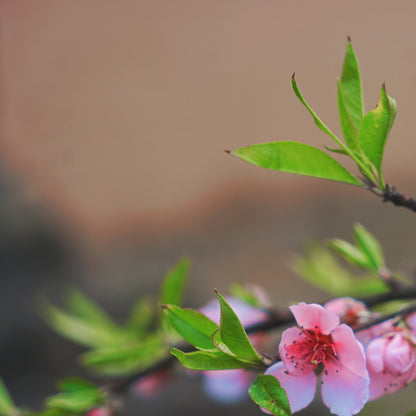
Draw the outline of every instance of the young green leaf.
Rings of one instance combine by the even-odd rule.
[[[364,114],[363,96],[362,91],[361,78],[358,64],[354,50],[350,41],[348,41],[342,72],[341,78],[339,86],[341,87],[344,106],[355,132],[355,136],[358,136],[359,127]]]
[[[217,351],[212,341],[212,334],[220,328],[217,325],[200,312],[190,309],[182,309],[173,305],[166,305],[163,310],[169,321],[178,333],[187,341],[198,349],[208,351]]]
[[[77,413],[86,411],[95,406],[102,404],[105,400],[105,396],[103,392],[97,389],[93,390],[85,390],[66,392],[59,393],[53,396],[48,397],[45,401],[45,405],[50,408],[59,409],[64,411]]]
[[[335,160],[330,156],[319,149],[312,146],[296,142],[286,141],[263,143],[237,149],[231,152],[235,155],[248,162],[261,167],[291,173],[338,181],[358,186],[361,185],[354,176]]]
[[[67,313],[46,302],[43,306],[44,306],[43,314],[46,321],[53,329],[61,335],[77,343],[88,346],[93,346],[112,345],[120,342],[120,337],[111,330],[95,325],[80,318]]]
[[[249,394],[253,401],[261,407],[268,410],[271,414],[279,416],[291,416],[291,411],[287,395],[277,379],[271,375],[259,375],[249,388]]]
[[[335,296],[367,296],[387,292],[388,288],[384,282],[375,274],[356,277],[340,265],[336,260],[330,251],[317,244],[311,244],[307,249],[306,256],[297,256],[293,262],[292,267],[299,276],[313,285]]]
[[[111,376],[128,375],[139,371],[143,371],[151,366],[166,355],[167,351],[167,347],[162,342],[162,338],[157,335],[150,335],[140,343],[127,345],[123,345],[99,348],[88,352],[81,356],[81,361],[84,365],[93,370],[98,374]]]
[[[359,146],[358,137],[358,130],[355,126],[351,116],[348,111],[344,94],[342,86],[340,81],[338,79],[338,93],[337,98],[338,104],[339,118],[341,127],[345,141],[348,147],[353,151],[358,153],[362,152]]]
[[[220,335],[222,340],[232,353],[236,355],[240,360],[255,363],[261,363],[262,359],[255,349],[252,345],[240,321],[235,313],[221,294],[217,293],[221,308]]]
[[[362,150],[375,167],[378,173],[380,186],[384,189],[385,185],[382,179],[382,169],[381,169],[384,150],[385,145],[396,115],[396,103],[394,99],[388,96],[384,85],[383,85],[380,92],[380,98],[376,108],[367,113],[362,120],[359,131],[359,142]]]
[[[94,406],[102,404],[106,399],[106,393],[98,387],[92,383],[86,380],[78,378],[68,378],[59,382],[60,393],[46,398],[45,403],[46,407],[53,409],[58,409],[64,412],[76,413],[83,412]]]
[[[216,348],[227,355],[234,357],[236,357],[236,354],[233,353],[226,344],[222,341],[220,333],[220,332],[219,328],[213,335],[212,337],[212,341]]]
[[[340,254],[348,261],[353,264],[366,269],[372,269],[372,265],[369,262],[367,256],[360,250],[355,246],[341,239],[335,239],[330,242],[331,247],[333,248]]]
[[[148,330],[152,323],[155,313],[155,304],[154,300],[150,297],[146,296],[136,301],[132,308],[128,318],[125,324],[126,328],[134,333],[139,337],[140,337]]]
[[[247,369],[252,369],[253,365],[249,363],[243,362],[233,357],[219,351],[215,352],[198,351],[187,353],[185,353],[175,348],[170,351],[180,362],[185,368],[202,371],[209,370]]]
[[[372,266],[373,270],[377,272],[380,268],[385,266],[384,255],[381,247],[379,243],[375,237],[366,229],[361,224],[357,224],[354,228],[355,238],[357,246],[367,258],[369,264]]]
[[[64,379],[63,379],[58,382],[58,386],[60,391],[64,391],[69,392],[73,391],[92,390],[96,390],[97,386],[93,383],[91,381],[80,378],[74,377],[69,377]]]
[[[67,304],[70,310],[76,315],[83,319],[83,321],[88,322],[96,326],[105,327],[113,329],[117,326],[113,320],[109,317],[107,313],[88,297],[78,290],[73,289],[68,292],[67,297]]]
[[[344,145],[337,137],[319,118],[308,104],[302,95],[297,85],[294,74],[292,76],[292,87],[295,93],[295,94],[301,102],[306,108],[312,116],[315,123],[321,131],[322,131],[330,137],[343,148],[345,147]]]
[[[162,286],[160,297],[160,304],[170,304],[180,306],[182,303],[184,292],[185,287],[187,280],[190,266],[190,262],[188,258],[183,258],[170,270],[169,270],[164,279]]]
[[[6,387],[1,378],[0,379],[0,416],[12,416],[15,412],[15,407],[10,395]]]

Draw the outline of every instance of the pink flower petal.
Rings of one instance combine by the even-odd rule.
[[[214,370],[212,371],[207,371],[203,373],[203,380],[202,384],[205,392],[210,398],[218,402],[226,404],[231,404],[239,402],[248,396],[248,390],[251,383],[254,379],[254,374],[241,370]]]
[[[339,325],[340,321],[338,316],[327,310],[320,305],[316,304],[306,304],[302,302],[298,304],[290,306],[290,309],[296,320],[299,326],[303,327],[304,329],[318,331],[325,335],[331,334],[329,333]]]
[[[309,374],[298,376],[290,375],[282,362],[278,362],[270,367],[265,371],[265,374],[270,374],[277,378],[287,393],[292,413],[296,412],[308,406],[312,401],[315,395],[317,380],[317,378],[313,371],[308,373]]]
[[[157,396],[169,381],[171,376],[170,372],[166,370],[160,370],[155,372],[150,373],[137,381],[132,387],[132,391],[138,396],[142,398],[151,398]]]
[[[416,336],[416,312],[414,312],[407,317],[406,321],[408,325],[409,325],[412,330],[412,331]]]
[[[367,365],[368,369],[372,371],[372,373],[381,373],[384,369],[384,351],[389,338],[381,337],[375,339],[369,343],[366,350],[367,360]]]
[[[368,376],[364,377],[357,374],[342,366],[336,360],[326,362],[324,372],[322,376],[322,385],[321,392],[324,403],[329,408],[331,412],[339,416],[350,416],[356,414],[361,410],[368,399],[369,395],[369,380]]]
[[[351,328],[344,324],[340,324],[332,333],[332,340],[336,353],[338,359],[341,365],[353,373],[359,376],[368,378],[368,374],[366,366],[366,361],[364,349],[361,343],[356,338]]]
[[[392,373],[402,373],[408,370],[412,364],[412,348],[408,340],[404,338],[402,334],[397,333],[394,337],[390,339],[386,346],[384,354],[384,361],[386,369]]]
[[[395,330],[394,322],[391,319],[382,323],[373,326],[367,329],[360,331],[356,332],[356,338],[366,347],[370,342],[379,337],[389,332],[394,332]]]
[[[407,385],[414,377],[415,373],[415,368],[414,366],[405,373],[399,376],[396,374],[389,373],[388,371],[378,372],[374,372],[369,366],[370,381],[370,396],[369,401],[374,400],[386,394],[392,394],[396,392]]]

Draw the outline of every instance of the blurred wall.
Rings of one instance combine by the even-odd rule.
[[[209,299],[215,286],[225,289],[229,281],[254,281],[266,285],[275,301],[322,299],[325,295],[296,280],[287,267],[288,260],[309,238],[351,237],[352,223],[360,220],[382,240],[392,268],[410,271],[414,266],[415,223],[410,213],[384,204],[365,191],[337,184],[257,169],[227,155],[223,151],[254,143],[289,138],[320,146],[333,144],[318,130],[289,87],[293,70],[307,100],[334,131],[338,132],[335,78],[340,75],[347,34],[352,38],[361,67],[367,111],[376,105],[380,85],[386,80],[388,92],[398,100],[398,116],[386,149],[385,164],[386,180],[408,194],[416,196],[413,98],[416,92],[415,2],[365,1],[203,1],[3,0],[0,4],[1,42],[0,60],[1,126],[0,156],[2,161],[3,195],[2,225],[9,231],[2,234],[4,284],[0,294],[1,314],[8,317],[2,337],[4,376],[19,399],[36,405],[52,388],[52,380],[64,376],[69,369],[58,366],[63,356],[72,358],[77,351],[49,333],[33,312],[36,293],[62,294],[68,284],[77,285],[98,299],[115,314],[122,317],[127,303],[145,291],[156,292],[163,272],[184,252],[193,258],[194,266],[188,302],[196,306]],[[36,350],[39,356],[14,369]],[[41,373],[45,383],[37,383]]]

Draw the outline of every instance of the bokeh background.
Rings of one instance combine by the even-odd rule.
[[[255,282],[266,287],[274,303],[286,304],[292,300],[324,300],[328,296],[298,280],[289,267],[290,260],[309,239],[352,238],[352,223],[363,222],[383,243],[390,268],[411,273],[415,265],[416,224],[413,214],[381,202],[369,192],[344,185],[263,170],[226,155],[223,150],[276,139],[292,139],[319,146],[333,144],[321,133],[291,91],[290,78],[293,71],[307,100],[327,124],[338,133],[335,78],[340,75],[347,35],[351,36],[361,67],[367,111],[376,105],[379,87],[386,80],[388,92],[398,100],[398,115],[387,146],[384,165],[386,180],[408,195],[416,195],[415,172],[416,5],[413,1],[253,1],[37,0],[4,0],[0,2],[1,44],[0,57],[1,129],[0,154],[0,373],[18,403],[39,408],[43,397],[54,392],[54,381],[70,374],[82,374],[74,358],[82,350],[59,338],[45,326],[36,311],[36,298],[45,295],[59,303],[69,286],[80,288],[120,319],[128,313],[128,305],[145,292],[156,294],[164,272],[184,253],[194,261],[186,303],[197,307],[212,298],[214,286],[225,292],[230,282]],[[144,402],[129,398],[125,415],[260,414],[251,401],[229,408],[208,402],[195,382],[177,379],[158,400]],[[413,386],[406,391],[367,406],[367,412],[390,414],[399,402],[403,411],[412,407]],[[318,406],[302,414],[328,414]]]

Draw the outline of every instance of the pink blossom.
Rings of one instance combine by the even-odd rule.
[[[354,299],[349,297],[343,297],[334,299],[324,304],[324,308],[335,314],[339,316],[342,323],[345,323],[353,328],[358,325],[362,324],[368,321],[373,315],[367,308],[363,302]]]
[[[247,372],[243,370],[214,370],[210,371],[206,371],[202,373],[202,385],[207,395],[212,399],[225,404],[230,404],[235,403],[247,397],[248,393],[248,388],[255,377],[254,373]],[[231,297],[226,299],[229,304],[235,312],[243,325],[247,327],[263,321],[268,318],[268,314],[262,310],[234,297]],[[220,322],[220,309],[218,301],[214,300],[199,310],[218,325]],[[257,333],[249,337],[254,346],[257,348],[262,345],[265,339],[265,334]]]
[[[163,388],[167,384],[171,377],[170,371],[166,370],[160,370],[152,373],[148,374],[137,381],[132,387],[133,393],[142,398],[151,398],[156,396]]]
[[[416,314],[412,314],[407,320],[406,324],[401,324],[395,325],[392,320],[387,321],[381,325],[376,325],[372,332],[378,335],[368,342],[366,349],[367,361],[367,366],[370,377],[370,400],[374,400],[386,394],[391,394],[396,392],[407,385],[416,378],[416,332],[415,328],[416,320]]]
[[[341,324],[338,316],[317,304],[307,304],[303,303],[289,307],[300,327],[292,327],[284,331],[279,346],[279,353],[282,360],[268,368],[265,373],[275,376],[287,393],[292,412],[296,412],[308,406],[315,396],[317,381],[317,374],[322,372],[321,381],[321,390],[323,401],[332,413],[341,416],[350,416],[357,413],[361,410],[368,399],[369,393],[369,379],[365,359],[364,350],[361,343],[357,341],[351,328],[345,324]]]
[[[110,413],[108,409],[104,408],[95,408],[88,411],[87,416],[110,416]]]
[[[246,398],[247,396],[248,389],[255,377],[252,373],[242,370],[214,370],[210,371],[205,371],[203,374],[202,386],[207,396],[216,401],[225,404],[234,404]]]

